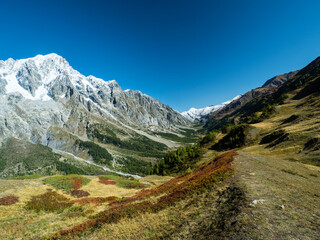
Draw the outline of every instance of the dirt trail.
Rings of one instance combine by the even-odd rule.
[[[246,213],[242,213],[246,221],[250,235],[255,239],[320,239],[320,171],[316,168],[311,168],[301,163],[283,160],[276,157],[269,157],[255,155],[243,152],[239,152],[234,163],[235,169],[235,177],[245,189],[247,198],[250,203]]]

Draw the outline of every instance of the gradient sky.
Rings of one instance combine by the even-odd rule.
[[[46,54],[54,52],[62,56],[77,70],[85,75],[93,75],[107,80],[116,79],[122,88],[139,90],[157,99],[179,111],[187,110],[191,107],[203,107],[220,103],[261,85],[268,79],[276,75],[301,68],[320,55],[320,1],[250,0],[209,0],[138,0],[42,1],[19,1],[0,1],[0,59],[5,60],[11,57],[15,59],[32,57],[38,54]]]

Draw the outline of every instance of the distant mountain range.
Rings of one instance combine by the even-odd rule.
[[[193,121],[198,121],[203,117],[207,115],[217,111],[221,109],[227,105],[235,100],[239,99],[241,96],[242,95],[238,95],[231,100],[224,102],[218,105],[209,106],[204,108],[197,109],[195,108],[191,108],[187,111],[182,112],[181,114],[185,117]]]
[[[41,129],[45,130],[53,124],[73,128],[75,127],[68,126],[67,122],[72,114],[79,114],[80,111],[85,115],[95,114],[108,120],[141,128],[145,128],[153,126],[163,128],[169,128],[175,125],[180,124],[184,125],[189,122],[168,106],[163,104],[159,101],[138,91],[129,90],[123,91],[115,80],[107,81],[91,76],[85,77],[77,71],[73,69],[65,59],[55,54],[50,54],[45,56],[39,55],[33,58],[18,60],[9,59],[6,61],[0,61],[0,69],[1,103],[11,103],[16,106],[26,104],[20,108],[34,122],[39,122],[44,124],[39,124]],[[5,133],[13,132],[20,135],[19,129],[13,129],[12,122],[7,120],[7,126],[5,123],[4,114],[1,113],[0,126]],[[20,125],[24,125],[25,117],[18,118],[22,113],[11,107],[10,109],[6,108],[6,115],[10,114],[21,121]],[[40,114],[33,114],[30,116],[28,109],[29,107],[36,106]],[[33,129],[28,129],[27,133],[31,133]],[[44,114],[51,115],[51,116],[44,116]],[[26,134],[24,130],[22,134]]]

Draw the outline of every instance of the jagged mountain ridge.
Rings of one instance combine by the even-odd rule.
[[[305,105],[309,106],[311,108],[317,105],[319,90],[319,82],[320,56],[313,61],[301,70],[289,73],[285,78],[287,80],[277,87],[273,87],[269,91],[267,87],[254,89],[242,96],[248,95],[245,99],[240,98],[241,102],[234,101],[221,110],[207,117],[207,121],[204,128],[208,130],[218,129],[228,124],[251,123],[259,122],[269,118],[274,112],[277,112],[277,107],[285,103],[287,98],[291,100],[299,100],[305,98],[306,102],[295,107],[297,109]],[[308,109],[306,118],[314,115],[315,109]],[[293,114],[288,121],[294,121],[294,119],[300,117]],[[310,128],[310,132],[316,132],[316,128]],[[313,100],[315,103],[310,104]],[[252,94],[256,94],[256,96],[252,96]],[[308,100],[306,97],[311,97]],[[273,84],[270,80],[269,83]]]
[[[214,112],[208,114],[203,118],[210,119],[220,119],[229,114],[230,114],[246,104],[247,103],[251,101],[251,100],[263,95],[271,93],[275,91],[284,83],[288,80],[294,77],[299,71],[298,69],[297,71],[293,71],[288,73],[278,75],[268,80],[260,87],[253,89],[252,90],[247,92],[237,99],[231,102]]]
[[[32,58],[17,60],[9,59],[5,61],[0,61],[0,134],[2,138],[12,135],[18,138],[25,137],[34,142],[38,141],[45,142],[47,130],[53,125],[65,128],[76,134],[83,134],[86,126],[95,115],[118,124],[140,129],[152,127],[171,129],[178,125],[185,125],[190,122],[171,108],[157,100],[138,91],[129,90],[123,91],[115,80],[107,81],[91,76],[86,77],[72,68],[64,58],[56,54],[38,55]]]

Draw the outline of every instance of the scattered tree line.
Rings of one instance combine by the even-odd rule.
[[[210,143],[215,142],[216,138],[216,134],[219,132],[215,130],[210,132],[200,140],[200,145],[203,146],[206,144]]]
[[[71,164],[57,160],[55,163],[56,169],[57,170],[62,172],[68,175],[69,174],[79,174],[81,175],[88,174],[88,172]]]
[[[154,167],[153,172],[153,174],[162,175],[168,175],[185,171],[196,163],[200,157],[200,144],[196,144],[192,146],[182,147],[177,149],[176,151],[167,153],[164,158],[159,161]]]
[[[192,169],[199,160],[201,156],[202,152],[201,148],[209,143],[213,143],[216,139],[216,135],[217,131],[210,132],[197,143],[196,144],[178,148],[177,150],[167,153],[155,166],[154,164],[153,170],[149,173],[160,175],[166,175],[175,174],[183,172],[187,172]]]
[[[239,124],[241,125],[237,125],[229,126],[224,129],[228,131],[228,132],[219,142],[214,145],[213,145],[212,149],[222,151],[228,150],[241,147],[245,145],[246,137],[249,126],[248,124]]]
[[[141,175],[145,175],[149,174],[152,169],[152,165],[151,162],[143,161],[144,160],[139,160],[135,158],[131,157],[127,157],[119,160],[120,163],[124,165],[119,169],[123,172]]]

